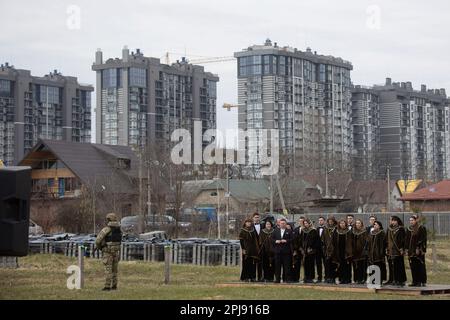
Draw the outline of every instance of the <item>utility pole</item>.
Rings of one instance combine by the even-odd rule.
[[[92,201],[93,219],[93,231],[95,235],[96,233],[96,205],[95,201],[96,196],[95,193],[96,181],[96,177],[94,174],[94,184],[92,187]]]
[[[150,174],[150,161],[148,161],[147,164],[147,207],[147,217],[149,218],[151,215],[151,193]],[[155,219],[153,219],[153,223],[155,223]]]
[[[279,177],[277,173],[276,178],[276,182],[279,195],[281,204],[282,205],[283,213],[287,212],[286,211],[286,209],[284,199],[281,188],[279,180]]]
[[[139,163],[139,188],[138,211],[139,211],[138,215],[139,221],[138,230],[139,234],[144,232],[144,222],[143,218],[142,191],[142,151],[140,148],[138,153]]]
[[[96,212],[95,203],[95,188],[94,186],[92,190],[93,212],[93,231],[95,235],[96,233],[96,214],[95,210]]]
[[[48,100],[49,96],[48,89],[49,88],[47,84],[46,89],[46,135],[45,135],[48,140],[49,138],[49,111]]]
[[[390,164],[388,164],[387,167],[387,206],[386,211],[389,212],[390,210]]]
[[[218,239],[222,238],[221,237],[220,219],[220,203],[219,186],[219,176],[218,176],[216,181],[217,193],[217,221],[218,235]]]
[[[273,215],[273,175],[270,175],[270,214]]]
[[[227,173],[226,174],[226,213],[226,234],[228,238],[229,232],[229,201],[230,197],[229,190],[229,166],[230,165],[226,164]]]
[[[328,167],[329,166],[326,166],[326,170],[325,183],[325,198],[329,198],[330,196],[329,197],[328,184],[328,174],[332,172],[333,170],[334,172],[334,168],[333,168],[329,170]]]

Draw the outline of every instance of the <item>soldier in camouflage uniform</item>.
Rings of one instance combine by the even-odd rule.
[[[105,266],[105,275],[106,279],[105,284],[103,290],[117,290],[117,280],[118,266],[120,250],[122,235],[117,217],[114,213],[109,213],[106,217],[107,223],[107,227],[103,228],[97,236],[96,241],[96,249],[102,250],[103,256],[103,262]]]

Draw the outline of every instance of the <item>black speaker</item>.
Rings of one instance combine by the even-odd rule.
[[[0,256],[26,256],[28,252],[29,218],[31,186],[31,167],[7,167],[5,168],[0,168]]]

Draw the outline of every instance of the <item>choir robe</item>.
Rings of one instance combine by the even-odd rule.
[[[250,280],[252,281],[256,280],[256,264],[259,260],[259,243],[258,236],[253,226],[249,229],[245,228],[241,228],[239,238],[242,250],[245,250],[245,254],[243,254],[241,278],[242,281],[246,281]]]
[[[404,262],[405,240],[406,234],[405,230],[403,226],[398,226],[394,227],[390,226],[387,231],[387,249],[388,259],[390,260],[391,266],[389,278],[394,284],[404,284],[406,281],[406,274]]]
[[[366,278],[367,260],[367,247],[368,233],[366,227],[361,230],[354,228],[352,229],[353,241],[353,256],[352,260],[354,273],[354,279],[355,283],[361,284],[365,282]]]
[[[386,245],[386,233],[382,230],[378,230],[377,233],[374,229],[370,234],[368,238],[368,259],[369,265],[375,265],[379,267],[381,272],[381,281],[386,280],[386,263],[385,259]]]
[[[333,257],[333,261],[337,264],[338,268],[337,273],[339,278],[339,282],[343,284],[351,283],[351,265],[353,241],[352,234],[350,229],[344,229],[337,228],[334,234],[333,241],[333,250],[334,248]]]
[[[301,244],[301,250],[303,255],[304,263],[304,281],[307,283],[312,282],[315,277],[315,256],[319,249],[320,243],[320,239],[317,230],[313,228],[303,228],[303,231],[301,235],[302,240],[300,246]]]
[[[263,229],[260,234],[260,255],[262,262],[263,279],[266,281],[274,281],[274,277],[275,263],[274,265],[275,254],[273,245],[272,240],[272,236],[275,229],[271,229],[269,232],[267,229]]]
[[[327,225],[324,229],[323,236],[323,241],[324,245],[323,247],[323,251],[325,262],[325,282],[330,283],[335,283],[337,265],[333,260],[333,251],[334,253],[333,240],[336,227]]]
[[[425,257],[427,245],[427,232],[425,227],[417,224],[414,228],[410,226],[407,230],[405,242],[405,245],[409,260],[411,270],[412,278],[412,285],[425,285],[427,281],[426,267],[425,262]]]

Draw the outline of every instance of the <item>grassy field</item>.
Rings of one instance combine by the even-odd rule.
[[[119,291],[104,292],[100,290],[103,286],[103,266],[100,260],[92,259],[85,259],[85,288],[81,290],[67,290],[66,285],[67,276],[65,272],[68,266],[77,263],[75,259],[59,255],[44,255],[38,254],[19,259],[20,269],[0,269],[0,299],[150,299],[269,299],[324,299],[328,300],[347,299],[450,299],[450,295],[442,295],[415,297],[366,293],[325,292],[313,289],[297,288],[286,288],[286,290],[277,290],[276,297],[272,287],[265,287],[217,288],[216,284],[235,281],[239,278],[239,267],[208,267],[185,265],[172,265],[171,284],[163,285],[163,263],[121,262],[119,266]],[[438,263],[436,272],[431,271],[431,252],[428,257],[429,284],[450,284],[450,241],[436,241]],[[410,277],[409,269],[407,276]]]

